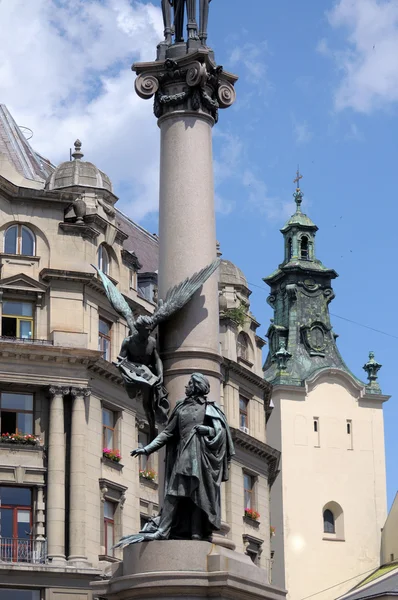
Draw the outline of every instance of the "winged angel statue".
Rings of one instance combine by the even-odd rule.
[[[125,383],[126,389],[130,397],[135,397],[137,388],[141,391],[143,406],[148,422],[151,441],[156,437],[156,422],[165,423],[167,419],[169,408],[168,393],[163,384],[163,365],[158,352],[156,339],[151,333],[162,322],[167,320],[185,305],[195,293],[217,269],[220,263],[219,258],[197,273],[172,288],[168,291],[164,300],[159,300],[157,310],[150,316],[140,316],[135,320],[131,309],[124,297],[105,274],[99,269],[93,265],[101,279],[108,299],[114,310],[126,320],[129,328],[129,336],[123,341],[117,362],[114,363],[119,370]]]

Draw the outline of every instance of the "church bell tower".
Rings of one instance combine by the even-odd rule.
[[[353,375],[341,357],[330,320],[329,305],[334,297],[332,282],[338,276],[335,270],[325,267],[317,255],[315,242],[318,228],[302,210],[303,193],[299,185],[301,177],[298,173],[295,193],[296,211],[281,230],[284,242],[284,259],[277,269],[263,280],[271,287],[268,302],[275,312],[268,331],[269,353],[264,366],[264,378],[273,385],[272,399],[274,407],[267,427],[269,444],[281,451],[281,471],[271,491],[271,524],[276,529],[272,543],[274,554],[273,580],[276,585],[287,588],[289,600],[300,600],[311,597],[321,600],[335,599],[359,582],[363,573],[379,567],[380,549],[380,533],[386,519],[386,495],[383,406],[388,397],[382,395],[377,379],[380,366],[372,355],[364,367],[369,379],[367,385]]]

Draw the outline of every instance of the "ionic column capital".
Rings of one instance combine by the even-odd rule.
[[[89,397],[91,394],[91,388],[87,387],[71,387],[70,389],[70,393],[72,397],[76,397],[81,396],[85,398],[85,397]]]
[[[60,396],[64,397],[70,394],[70,387],[68,386],[51,385],[48,389],[48,394],[51,398],[56,396]]]
[[[223,70],[222,66],[217,66],[211,51],[203,49],[187,54],[174,60],[170,59],[148,63],[136,63],[132,68],[138,74],[134,84],[137,95],[144,99],[154,98],[154,114],[158,119],[178,113],[185,112],[193,113],[204,118],[210,118],[213,124],[218,121],[218,110],[228,108],[235,102],[236,96],[234,86],[238,78],[234,75]]]

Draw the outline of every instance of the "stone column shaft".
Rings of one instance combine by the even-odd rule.
[[[68,560],[77,563],[87,561],[86,550],[86,534],[85,530],[86,514],[86,503],[85,499],[86,479],[86,467],[85,463],[86,437],[85,398],[91,394],[89,388],[71,388],[72,402],[71,437],[70,468],[70,493],[69,516],[69,553]]]
[[[65,561],[65,441],[64,418],[64,396],[69,394],[69,388],[57,387],[50,387],[50,401],[48,447],[47,492],[46,496],[47,512],[47,523],[48,557],[54,562],[61,562]]]
[[[159,297],[163,299],[169,289],[216,260],[216,244],[212,139],[212,128],[218,117],[218,109],[230,107],[235,99],[234,84],[237,78],[216,65],[213,52],[205,47],[190,51],[190,46],[175,44],[166,50],[166,62],[142,63],[132,66],[138,76],[134,85],[138,95],[145,99],[155,96],[154,107],[161,133],[159,223],[160,256],[159,267]],[[211,396],[218,401],[220,390],[219,307],[218,302],[218,273],[214,273],[183,309],[160,328],[160,346],[164,367],[165,384],[168,390],[171,404],[184,397],[186,384],[192,372],[199,371],[208,377],[211,387]],[[188,22],[188,28],[193,27],[195,2],[188,1],[187,8],[192,22]]]
[[[170,288],[214,261],[216,257],[216,238],[214,204],[214,189],[212,155],[212,131],[213,119],[207,115],[183,113],[179,115],[169,114],[159,121],[161,132],[160,195],[160,236],[159,295],[163,299]],[[184,398],[184,389],[190,373],[200,371],[209,377],[212,395],[218,399],[220,375],[218,291],[218,277],[216,272],[205,284],[202,289],[162,330],[161,347],[165,368],[166,382],[172,401]]]

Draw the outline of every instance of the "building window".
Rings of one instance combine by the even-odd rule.
[[[249,343],[247,335],[243,332],[240,332],[237,338],[237,357],[242,359],[246,361],[250,361],[249,347]]]
[[[33,394],[25,394],[2,392],[0,395],[0,434],[8,433],[29,434],[33,434]]]
[[[98,348],[100,352],[101,350],[102,355],[105,360],[110,361],[111,359],[111,324],[103,319],[99,318],[99,333]]]
[[[32,562],[32,551],[30,542],[32,534],[32,493],[30,488],[1,486],[0,489],[0,560],[8,562]]]
[[[239,416],[240,430],[246,433],[249,433],[249,417],[248,413],[249,405],[249,400],[243,397],[240,397],[239,402]]]
[[[104,246],[105,245],[100,245],[98,251],[98,267],[104,274],[108,275],[109,273],[110,260],[108,252]]]
[[[347,449],[352,451],[353,447],[353,432],[352,421],[347,419],[346,424],[346,437]]]
[[[2,320],[2,337],[8,337],[30,339],[34,337],[33,305],[29,302],[11,301],[3,301]]]
[[[16,254],[30,256],[35,256],[35,236],[29,228],[23,225],[14,225],[9,227],[5,233],[4,240],[4,252],[7,254]]]
[[[130,288],[136,290],[137,288],[137,273],[134,269],[130,269],[129,271],[130,281]]]
[[[293,247],[292,240],[293,239],[289,238],[288,243],[288,252],[287,259],[290,260],[292,259],[293,255]]]
[[[320,447],[320,427],[319,418],[314,416],[313,421],[313,425],[314,447]]]
[[[300,255],[301,259],[306,260],[308,260],[309,256],[309,242],[307,237],[305,236],[304,235],[301,239],[300,244]]]
[[[333,512],[330,509],[326,509],[323,514],[324,529],[324,533],[333,534],[335,533],[335,520]]]
[[[138,430],[138,446],[139,448],[143,448],[149,444],[149,435],[147,432]],[[139,465],[140,471],[146,470],[151,468],[150,462],[150,456],[144,455],[140,455],[139,458]]]
[[[23,588],[6,588],[0,587],[0,596],[8,600],[41,600],[41,594],[40,590],[34,589],[36,590]]]
[[[108,556],[114,556],[114,551],[113,547],[115,544],[115,516],[116,504],[108,500],[105,500],[104,505],[104,538],[105,554]]]
[[[255,510],[255,477],[244,472],[244,509],[250,509]]]
[[[115,430],[116,416],[114,412],[104,407],[102,410],[103,436],[103,448],[114,449],[116,448],[115,439]]]

